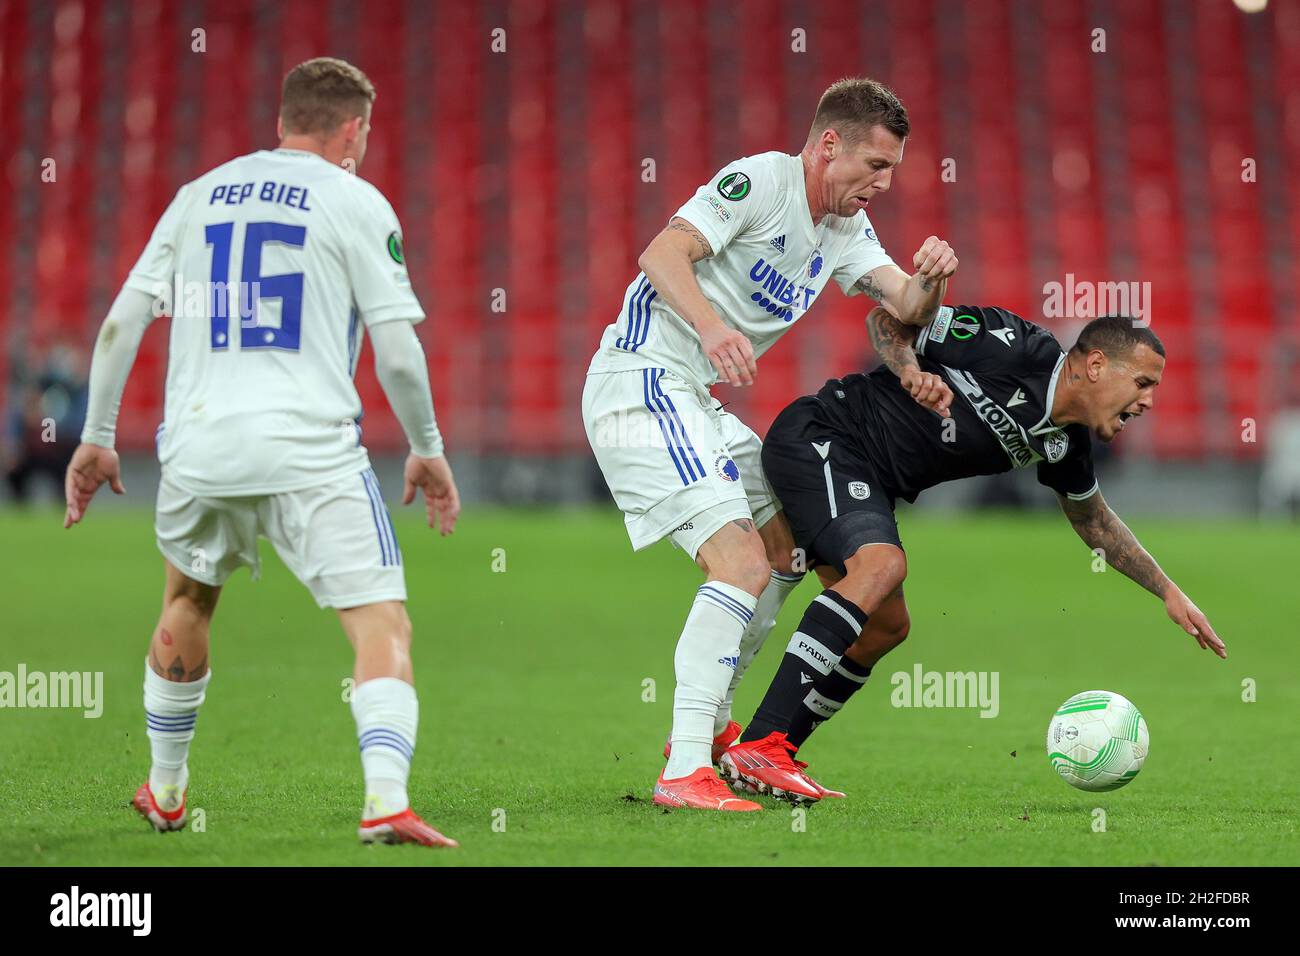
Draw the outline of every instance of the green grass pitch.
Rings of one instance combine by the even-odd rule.
[[[227,587],[213,627],[212,682],[191,753],[190,806],[204,813],[204,830],[155,835],[128,807],[149,763],[140,691],[147,640],[156,618],[163,574],[147,511],[92,510],[86,524],[64,533],[55,512],[0,513],[5,570],[0,587],[0,671],[103,671],[105,708],[97,720],[72,710],[0,709],[0,865],[914,865],[1239,865],[1300,863],[1297,836],[1300,587],[1295,576],[1299,537],[1293,528],[1238,522],[1133,520],[1138,535],[1213,621],[1230,649],[1226,663],[1201,650],[1168,621],[1159,602],[1114,572],[1092,573],[1091,556],[1058,515],[903,516],[913,635],[879,665],[865,689],[803,749],[817,776],[850,796],[810,808],[801,822],[788,805],[764,798],[765,812],[745,816],[665,811],[648,801],[671,718],[673,648],[699,575],[669,544],[633,555],[617,514],[604,511],[469,511],[452,539],[439,540],[408,510],[394,510],[407,572],[422,720],[410,791],[417,811],[463,844],[458,851],[359,846],[354,833],[362,794],[354,728],[342,689],[351,669],[350,651],[331,612],[320,611],[263,542],[263,580],[239,573]],[[1087,795],[1058,780],[1045,758],[1044,731],[1057,704],[1090,688],[1118,691],[1135,701],[1151,727],[1151,753],[1138,780],[1117,792]],[[894,708],[890,676],[920,662],[926,670],[999,672],[1000,714],[987,720],[975,710]],[[750,716],[816,583],[810,579],[796,592],[738,694],[737,717]],[[1242,701],[1245,679],[1256,682],[1256,702]],[[645,679],[656,681],[654,702],[643,701]],[[1094,832],[1097,807],[1105,811],[1105,832]]]

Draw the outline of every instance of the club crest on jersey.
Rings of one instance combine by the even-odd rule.
[[[717,184],[718,191],[726,200],[737,201],[744,199],[749,193],[751,188],[751,182],[748,176],[741,172],[734,172],[726,175]]]
[[[874,242],[878,241],[876,235],[874,231],[871,227],[867,227],[864,232],[865,236],[870,240]]]
[[[820,247],[814,252],[809,264],[808,274],[810,279],[816,277],[820,272],[824,263],[824,259]]]
[[[404,264],[404,257],[401,236],[395,231],[390,233],[387,239],[387,251],[391,258],[398,264]]]
[[[1045,436],[1043,440],[1045,454],[1048,461],[1054,463],[1060,461],[1067,452],[1069,445],[1069,439],[1064,431],[1059,429]]]
[[[870,497],[870,490],[869,486],[866,482],[858,481],[853,481],[848,484],[847,489],[850,496],[857,500],[864,500]]]
[[[732,459],[725,455],[719,455],[715,461],[715,471],[719,478],[728,482],[734,482],[738,481],[740,477],[738,468]]]

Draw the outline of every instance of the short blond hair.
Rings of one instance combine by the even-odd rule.
[[[329,57],[320,57],[303,62],[289,71],[283,82],[280,116],[286,132],[300,134],[330,134],[349,119],[365,115],[367,107],[375,102],[375,87],[360,69],[340,59]]]
[[[848,77],[836,81],[822,94],[809,135],[809,141],[816,139],[827,129],[832,128],[843,138],[850,141],[857,141],[876,125],[881,125],[901,139],[910,133],[910,124],[906,109],[893,91],[883,84],[868,78]]]

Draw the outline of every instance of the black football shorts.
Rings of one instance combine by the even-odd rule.
[[[809,567],[824,563],[845,574],[845,560],[865,544],[888,543],[901,548],[892,496],[886,492],[860,444],[842,426],[834,422],[816,396],[805,396],[792,403],[777,416],[763,441],[762,462],[766,477],[782,505],[796,545],[807,554]]]

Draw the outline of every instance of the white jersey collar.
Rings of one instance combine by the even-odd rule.
[[[1054,402],[1055,391],[1065,362],[1066,354],[1063,350],[1058,359],[1050,380],[1046,395],[1046,401],[1044,414],[1042,420],[1030,430],[1030,434],[1039,434],[1043,431],[1057,430],[1061,427],[1051,421],[1051,414]]]

